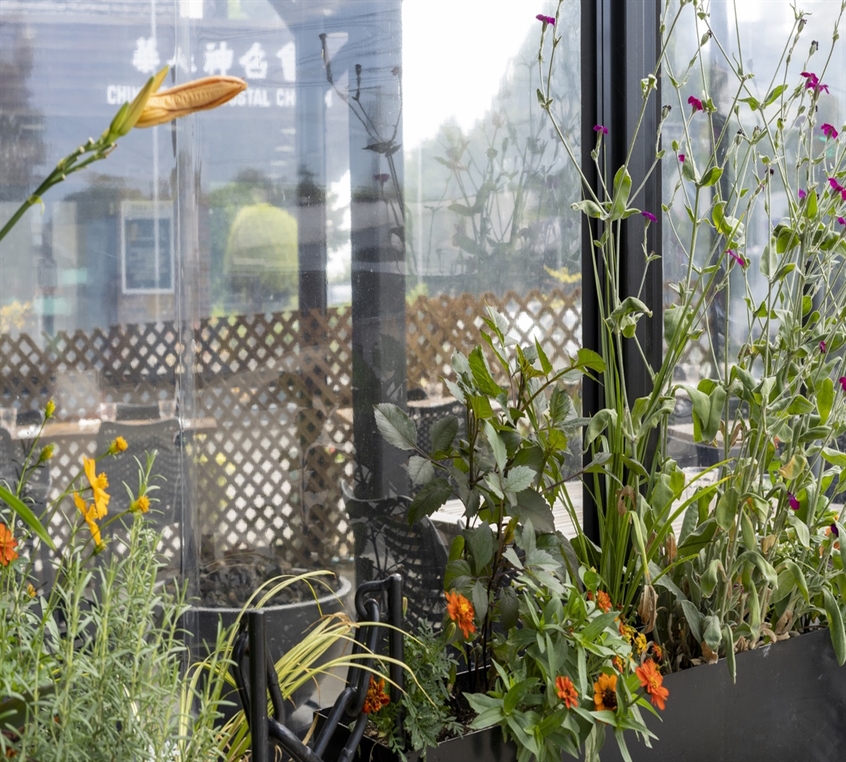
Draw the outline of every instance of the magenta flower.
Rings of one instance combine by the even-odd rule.
[[[838,133],[834,126],[828,123],[822,124],[820,129],[827,138],[836,139],[838,135]]]
[[[641,213],[643,217],[644,217],[651,222],[655,222],[657,221],[657,217],[653,214],[650,212],[646,211],[642,211]]]
[[[741,267],[745,267],[747,263],[743,257],[738,254],[733,250],[730,249],[726,251],[736,263]]]
[[[693,112],[699,111],[703,111],[703,105],[701,100],[691,95],[688,99],[688,104],[693,107]]]
[[[843,391],[846,392],[846,376],[838,378],[838,381],[840,384]]]
[[[831,534],[835,536],[835,537],[839,537],[839,530],[835,522],[830,525]]]
[[[788,491],[787,495],[788,497],[789,506],[791,510],[796,511],[800,509],[801,505],[800,501],[796,497],[794,494]]]
[[[829,89],[828,85],[821,83],[815,73],[809,72],[801,72],[800,75],[806,78],[805,87],[807,89],[813,89],[816,94],[819,94],[822,90],[829,94]]]
[[[594,125],[593,130],[598,133],[605,135],[609,134],[608,133],[608,128],[600,124],[596,124],[598,125]]]
[[[806,193],[801,187],[798,191],[798,197],[801,201],[802,200],[806,198]]]
[[[841,216],[837,218],[838,223],[842,225],[846,225],[846,218],[845,218]]]
[[[379,174],[375,174],[373,177],[376,181],[383,185],[390,179],[390,175],[386,173]]]
[[[824,341],[820,341],[819,344],[819,349],[822,354],[826,354],[827,348],[826,342]]]
[[[830,186],[833,191],[839,193],[843,193],[844,189],[834,177],[830,177],[828,180]]]
[[[682,153],[678,155],[678,158],[681,163],[684,163],[686,156],[685,158],[685,154]]]
[[[540,21],[546,25],[547,24],[554,26],[555,24],[555,18],[551,16],[547,16],[542,14],[537,14],[536,19]]]

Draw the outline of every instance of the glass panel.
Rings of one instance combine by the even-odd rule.
[[[743,216],[745,231],[744,250],[737,252],[749,266],[731,268],[726,286],[709,307],[699,338],[692,342],[676,368],[676,380],[696,387],[701,379],[724,377],[728,367],[736,362],[742,345],[761,333],[751,327],[749,303],[757,307],[767,298],[768,283],[762,269],[762,258],[773,227],[788,216],[788,198],[797,198],[797,163],[795,133],[788,132],[789,153],[770,170],[759,163],[743,164],[749,138],[763,128],[760,111],[752,111],[750,97],[762,103],[777,84],[785,82],[789,93],[807,83],[801,72],[808,68],[821,75],[829,90],[820,98],[815,123],[844,124],[843,104],[846,93],[846,48],[839,44],[829,59],[832,35],[840,10],[840,4],[812,0],[800,6],[807,13],[785,76],[785,50],[793,41],[795,13],[790,3],[736,3],[714,0],[710,5],[710,23],[715,39],[704,44],[701,70],[697,64],[678,95],[667,87],[663,97],[674,106],[663,132],[664,147],[669,149],[672,139],[681,141],[677,154],[685,154],[701,164],[714,148],[714,137],[703,114],[692,116],[688,96],[711,100],[716,110],[710,119],[715,135],[728,127],[717,156],[723,162],[729,145],[735,144],[738,168],[732,160],[718,183],[699,190],[698,216],[720,198],[737,205],[738,197],[729,195],[734,185],[750,189],[737,208],[745,211],[748,199],[759,198]],[[679,302],[675,286],[685,279],[692,226],[685,208],[695,193],[694,183],[682,177],[683,164],[669,151],[663,163],[664,202],[671,205],[672,226],[664,225],[665,307]],[[694,445],[691,404],[679,405],[670,432],[673,457],[693,473],[722,460],[722,450],[700,443]],[[678,78],[687,69],[691,52],[707,30],[691,11],[683,16],[674,36],[672,63]],[[701,226],[694,261],[700,266],[717,262],[722,276],[733,262],[726,253],[727,242],[709,225]],[[829,162],[835,149],[817,127],[815,152],[829,151]],[[742,62],[744,72],[751,75],[741,93],[737,75],[729,67]],[[761,155],[782,155],[765,139],[757,145]],[[818,40],[819,52],[809,54],[814,42]],[[807,118],[795,114],[797,128]],[[731,106],[738,97],[736,112]],[[721,435],[715,442],[722,447]]]
[[[81,454],[92,454],[120,432],[138,450],[156,447],[167,480],[158,495],[173,567],[183,571],[206,607],[237,609],[268,576],[305,568],[331,568],[350,581],[379,567],[366,549],[379,510],[389,519],[406,504],[381,501],[410,490],[402,454],[386,444],[374,426],[373,404],[388,401],[408,406],[424,431],[449,405],[442,381],[455,348],[466,353],[480,341],[480,318],[487,304],[502,312],[521,339],[539,338],[556,365],[580,346],[580,218],[568,208],[578,195],[578,184],[536,103],[538,12],[554,13],[552,0],[527,8],[524,1],[332,0],[297,4],[281,0],[89,3],[4,0],[0,13],[0,137],[3,147],[0,213],[4,221],[61,157],[89,135],[100,135],[120,104],[134,96],[147,77],[169,63],[165,87],[206,75],[235,75],[248,81],[248,89],[219,109],[125,136],[111,156],[45,193],[43,208],[30,210],[0,246],[2,337],[0,341],[0,406],[26,413],[56,397],[59,417],[47,434],[58,446],[49,470],[54,496],[78,466]],[[579,21],[568,19],[555,81],[559,122],[578,145]],[[420,615],[440,619],[442,538],[434,524],[416,554],[395,564],[421,563],[432,605]],[[450,504],[437,518],[447,534],[458,516]],[[115,470],[109,482],[133,481],[130,474]],[[27,433],[16,425],[13,443]]]

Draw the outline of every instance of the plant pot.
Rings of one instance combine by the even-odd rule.
[[[818,762],[843,762],[846,742],[846,668],[837,665],[828,630],[821,630],[737,655],[737,679],[734,685],[724,660],[715,665],[699,666],[666,676],[663,683],[669,689],[669,697],[659,719],[644,710],[645,723],[658,737],[649,750],[631,734],[626,734],[628,748],[634,761],[671,760],[678,762],[708,760],[730,760],[734,762],[757,762],[764,759],[812,759]],[[602,762],[616,762],[623,759],[609,730],[601,755]]]
[[[265,613],[266,641],[270,658],[275,662],[302,639],[305,632],[324,615],[339,612],[344,608],[344,601],[352,590],[352,583],[347,577],[338,576],[339,589],[335,592],[329,592],[312,599],[281,605],[269,605],[262,608]],[[186,616],[185,629],[195,634],[193,659],[198,660],[205,658],[216,641],[218,626],[225,628],[234,624],[244,608],[192,606]],[[318,690],[318,684],[310,681],[296,691],[290,701],[304,710],[301,724],[295,716],[292,724],[310,725],[313,714],[309,708],[314,709],[317,705],[311,701]],[[241,708],[235,689],[226,699],[235,702],[235,705],[222,708],[225,722]],[[331,649],[325,656],[327,661],[339,655],[344,646],[340,642],[335,650]],[[314,590],[320,591],[319,583]]]

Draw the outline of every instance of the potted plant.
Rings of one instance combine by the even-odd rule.
[[[467,698],[478,712],[475,725],[499,724],[524,756],[548,754],[545,745],[573,752],[557,733],[566,733],[568,713],[551,725],[534,725],[529,737],[508,722],[515,713],[550,700],[557,690],[524,640],[535,628],[531,604],[513,605],[527,583],[518,546],[530,521],[537,530],[551,531],[551,506],[564,506],[576,532],[570,544],[556,538],[559,570],[569,585],[564,606],[583,591],[615,613],[617,629],[631,641],[635,661],[620,660],[616,686],[616,711],[606,713],[601,691],[586,698],[584,680],[577,686],[582,708],[592,707],[590,731],[568,739],[586,743],[586,756],[596,755],[606,728],[613,728],[624,759],[623,732],[637,721],[638,683],[659,707],[673,691],[666,673],[723,659],[731,682],[742,664],[782,647],[777,642],[822,627],[826,638],[801,638],[802,649],[826,648],[816,664],[845,664],[843,524],[835,507],[846,486],[840,478],[846,459],[840,448],[846,428],[846,378],[843,268],[846,249],[846,153],[840,126],[818,120],[818,107],[829,95],[817,41],[800,64],[795,62],[806,17],[798,10],[780,64],[764,95],[751,90],[751,76],[741,59],[724,56],[736,88],[723,120],[696,68],[703,45],[720,45],[701,2],[665,3],[661,55],[642,81],[643,115],[662,75],[665,100],[651,171],[670,162],[673,187],[661,210],[635,207],[644,178],[632,179],[629,162],[606,168],[604,125],[595,126],[598,187],[590,185],[554,115],[551,81],[562,0],[555,17],[541,16],[539,105],[583,181],[584,198],[574,206],[590,219],[601,332],[600,353],[582,350],[570,368],[552,369],[540,345],[509,348],[506,321],[493,314],[485,320],[484,344],[467,357],[456,353],[447,387],[465,406],[464,429],[448,418],[433,427],[431,452],[418,451],[412,422],[395,406],[379,406],[376,419],[389,442],[412,452],[408,471],[418,488],[409,519],[431,514],[455,496],[464,504],[467,527],[453,546],[444,589],[464,594],[490,656],[469,655],[484,695]],[[672,286],[676,296],[664,314],[664,361],[648,369],[653,389],[637,398],[627,382],[624,350],[640,350],[638,324],[654,318],[640,293],[626,293],[621,282],[620,238],[623,230],[646,229],[662,211],[684,265]],[[711,448],[715,462],[690,474],[670,454],[670,421],[683,403],[691,408],[693,442]],[[606,406],[586,421],[575,418],[564,384],[574,371],[596,373]],[[711,374],[691,382],[677,377],[676,369],[687,348],[705,334],[710,336]],[[677,72],[668,53],[672,32],[682,23],[696,23],[700,46],[687,68]],[[566,484],[577,478],[598,507],[600,543],[585,535]],[[563,451],[577,424],[590,462],[579,474],[568,471]],[[784,205],[758,248],[748,225],[757,213],[773,216],[777,201]],[[831,695],[843,695],[846,670],[823,670]],[[738,321],[744,330],[737,347],[725,339]],[[657,266],[643,233],[645,267]],[[659,756],[677,753],[659,745]],[[743,299],[727,299],[738,288]]]

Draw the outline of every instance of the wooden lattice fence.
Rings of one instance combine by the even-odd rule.
[[[350,554],[352,545],[339,488],[341,478],[351,478],[354,455],[351,408],[352,317],[350,307],[336,307],[325,312],[293,312],[205,318],[192,332],[168,321],[38,336],[0,335],[0,406],[13,404],[23,410],[42,408],[49,398],[59,396],[59,418],[74,419],[100,401],[142,404],[173,397],[178,384],[193,392],[180,395],[187,403],[181,413],[203,423],[186,441],[184,464],[190,499],[197,505],[204,550],[218,554],[238,546],[275,546],[285,562],[297,567]],[[479,341],[480,318],[488,304],[506,317],[513,332],[522,340],[540,339],[553,364],[562,363],[580,347],[581,325],[578,290],[521,294],[420,297],[407,307],[407,374],[410,386],[430,386],[448,372],[453,350],[468,353]],[[76,471],[82,454],[94,454],[97,439],[91,435],[61,438],[51,469],[54,491]],[[79,378],[95,378],[100,399],[91,400],[91,388],[80,390]]]

